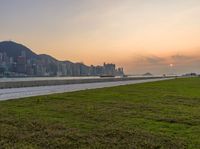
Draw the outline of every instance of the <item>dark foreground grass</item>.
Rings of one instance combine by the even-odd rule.
[[[200,78],[188,78],[186,79],[180,79],[133,85],[83,91],[45,96],[35,97],[18,100],[13,100],[0,102],[0,148],[46,148],[50,149],[59,148],[121,148],[141,149],[145,148],[149,149],[153,148],[180,149],[189,148],[200,149]]]

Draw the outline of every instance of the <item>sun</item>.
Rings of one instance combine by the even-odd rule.
[[[170,63],[172,64],[169,64],[170,67],[174,67],[174,64]]]

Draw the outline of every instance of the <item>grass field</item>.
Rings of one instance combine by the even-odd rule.
[[[0,102],[0,148],[46,148],[50,149],[61,148],[121,148],[141,149],[145,148],[150,149],[156,149],[160,148],[167,149],[182,149],[187,148],[196,149],[200,149],[200,78],[187,78],[183,79],[179,79],[148,83],[123,86],[67,93],[13,100],[5,101]]]

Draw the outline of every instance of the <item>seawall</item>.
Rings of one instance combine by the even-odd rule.
[[[172,78],[175,76],[169,76],[167,77],[133,77],[115,78],[103,78],[85,79],[73,79],[69,80],[65,79],[61,80],[44,80],[28,81],[24,81],[0,82],[0,89],[11,88],[29,87],[38,86],[46,86],[59,85],[76,84],[88,83],[105,82],[123,81],[136,80],[140,80],[153,79],[168,78]]]

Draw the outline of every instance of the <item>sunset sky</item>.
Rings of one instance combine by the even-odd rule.
[[[75,62],[83,62],[88,65],[94,64],[97,65],[105,62],[118,64],[116,65],[124,68],[126,73],[136,74],[140,73],[151,72],[155,74],[170,73],[200,72],[200,0],[0,0],[0,41],[7,40],[12,40],[27,46],[35,52],[39,54],[45,53],[51,55],[60,60],[69,60]]]

